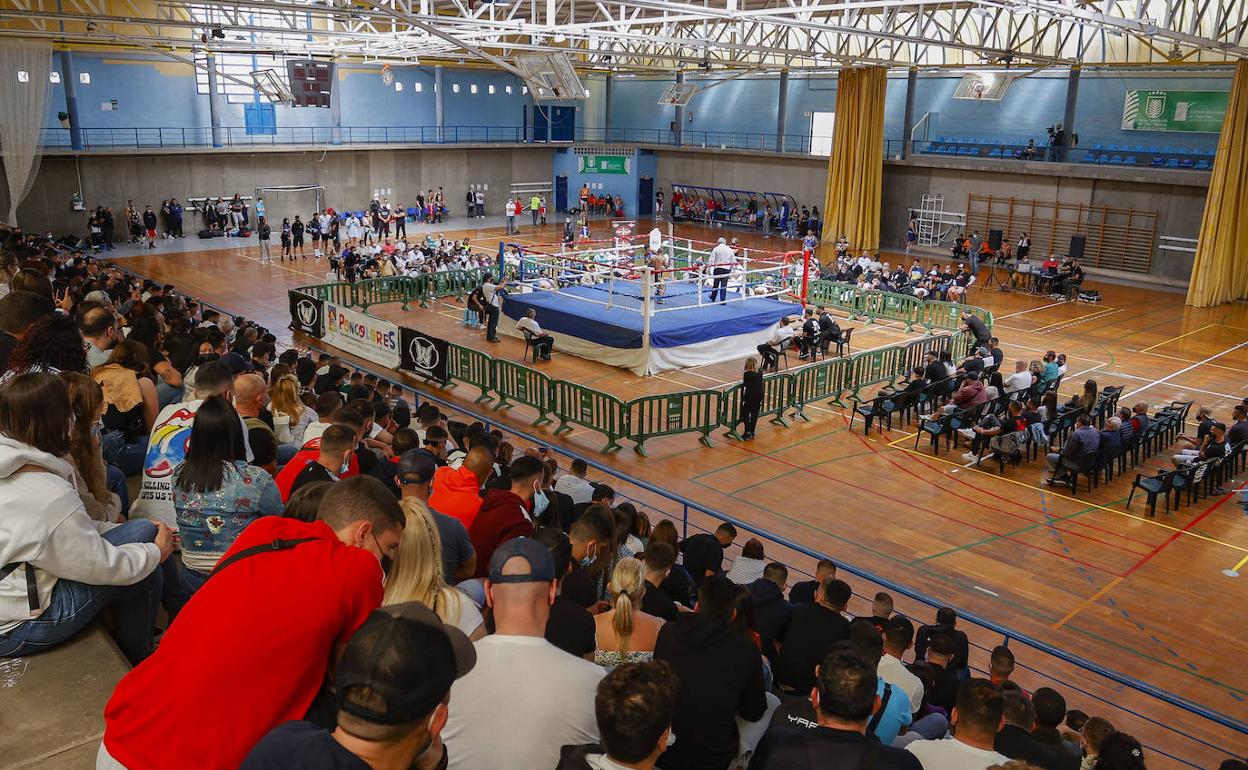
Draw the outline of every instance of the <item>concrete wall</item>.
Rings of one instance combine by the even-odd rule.
[[[129,199],[158,208],[162,199],[209,195],[253,194],[257,185],[323,184],[326,204],[340,210],[364,208],[377,188],[391,188],[390,201],[413,206],[416,193],[442,185],[455,216],[462,215],[464,193],[468,184],[488,184],[487,207],[493,214],[502,214],[503,196],[512,182],[539,182],[551,179],[553,149],[537,147],[517,148],[442,148],[423,150],[352,150],[301,152],[82,155],[78,158],[45,156],[32,191],[18,210],[19,225],[28,230],[85,233],[85,214],[71,210],[70,201],[80,182],[84,202],[90,207],[106,205],[118,214]],[[306,217],[313,200],[311,194],[267,197],[270,219],[301,212]],[[0,204],[7,210],[7,193],[0,189]]]

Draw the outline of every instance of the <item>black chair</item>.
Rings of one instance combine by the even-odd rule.
[[[521,329],[524,338],[525,344],[524,354],[522,358],[522,362],[528,361],[530,352],[532,350],[532,363],[536,364],[538,360],[536,338],[528,329]]]
[[[1173,493],[1177,497],[1186,481],[1182,471],[1175,470],[1160,473],[1154,476],[1146,476],[1142,474],[1137,474],[1133,482],[1126,506],[1129,510],[1136,489],[1142,490],[1146,493],[1150,517],[1155,517],[1156,498],[1160,495],[1164,496],[1166,513],[1170,513],[1170,498]]]
[[[839,357],[843,356],[845,351],[851,351],[851,339],[854,328],[845,328],[836,340],[838,350],[837,355]]]
[[[1088,492],[1092,491],[1093,486],[1099,486],[1101,469],[1102,469],[1104,456],[1100,449],[1087,452],[1077,458],[1073,466],[1064,464],[1067,471],[1073,497],[1078,495],[1078,482],[1080,474],[1087,480]]]
[[[885,421],[891,431],[891,418],[896,409],[896,394],[880,395],[868,401],[862,401],[856,398],[852,398],[851,420],[847,428],[852,432],[852,425],[855,416],[862,415],[864,422],[864,435],[869,433],[872,421],[878,419],[878,430],[883,433]]]

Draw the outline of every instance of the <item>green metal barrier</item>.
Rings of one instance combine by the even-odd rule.
[[[783,416],[790,404],[790,397],[792,390],[792,374],[774,374],[764,378],[764,395],[759,414],[760,418],[771,415],[771,423],[789,427]],[[742,436],[737,432],[737,426],[742,423],[740,406],[744,385],[738,384],[724,391],[719,424],[728,429],[724,435],[740,441]]]
[[[565,380],[556,380],[551,383],[551,411],[559,419],[559,425],[554,432],[557,436],[572,431],[571,424],[576,424],[604,434],[607,438],[607,443],[601,451],[606,452],[623,448],[618,442],[629,435],[627,410],[624,402],[617,398]]]
[[[846,388],[846,378],[849,371],[849,359],[836,359],[800,368],[790,374],[793,384],[790,396],[790,405],[795,408],[795,417],[809,421],[804,412],[805,405],[820,400],[828,399],[829,403],[845,407],[841,392]]]
[[[712,445],[710,434],[720,422],[723,396],[718,390],[706,390],[646,396],[634,399],[627,404],[629,439],[635,442],[635,451],[646,457],[644,443],[651,438],[682,433],[697,432],[701,434],[699,441],[708,447]]]
[[[537,426],[553,422],[548,416],[551,409],[551,378],[542,372],[505,359],[492,359],[493,386],[500,399],[494,408],[501,410],[510,408],[515,403],[527,405],[538,411],[538,418],[530,424]]]
[[[494,359],[482,352],[450,343],[448,353],[447,375],[452,387],[460,382],[471,384],[479,389],[480,395],[473,403],[480,403],[491,400],[490,391],[495,389],[492,363]]]
[[[980,317],[991,328],[993,315],[986,309],[971,305],[937,301],[924,301],[907,294],[860,289],[854,284],[819,280],[808,283],[807,303],[839,309],[854,317],[864,318],[868,324],[877,319],[895,320],[906,324],[907,333],[917,326],[925,327],[930,335],[938,329],[953,331],[961,324],[961,312],[968,311]]]

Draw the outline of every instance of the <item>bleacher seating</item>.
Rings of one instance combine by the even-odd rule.
[[[1071,162],[1127,166],[1146,165],[1156,168],[1183,168],[1206,171],[1212,169],[1213,151],[1186,147],[1130,145],[1095,143],[1080,155],[1077,149],[1071,153]],[[996,159],[1025,159],[1026,138],[1012,137],[982,137],[938,136],[921,151],[927,154],[950,155],[961,157],[984,157]],[[1048,146],[1037,143],[1033,159],[1042,160],[1048,156]]]

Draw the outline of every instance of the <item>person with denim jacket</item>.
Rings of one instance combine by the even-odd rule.
[[[247,464],[244,458],[242,429],[237,413],[224,397],[214,396],[204,401],[196,412],[185,460],[175,471],[172,491],[180,540],[181,558],[179,572],[182,604],[203,585],[217,562],[246,527],[261,516],[280,515],[283,509],[280,493],[271,475],[265,470]]]

